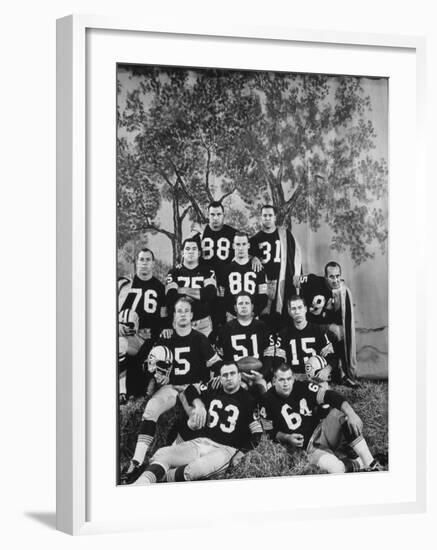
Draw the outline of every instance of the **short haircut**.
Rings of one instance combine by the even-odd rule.
[[[219,372],[221,373],[222,368],[226,366],[228,367],[231,366],[235,366],[237,370],[237,372],[240,372],[240,369],[237,363],[233,361],[222,362],[224,363],[221,366],[220,364]]]
[[[325,277],[327,276],[327,271],[329,267],[333,268],[338,267],[340,271],[340,276],[341,274],[341,268],[340,264],[334,261],[331,261],[326,264],[324,269]]]
[[[279,372],[277,371],[283,372],[292,371],[293,373],[292,367],[285,363],[281,363],[273,367],[272,372],[273,370],[273,376],[274,376]]]
[[[208,211],[211,208],[221,208],[224,213],[224,208],[223,204],[219,201],[211,201],[209,205],[208,206]]]
[[[271,209],[273,210],[275,215],[277,214],[277,208],[274,206],[270,204],[265,204],[261,206],[261,212],[265,209]]]
[[[197,236],[193,236],[185,239],[182,244],[182,250],[184,250],[186,244],[191,242],[196,244],[196,247],[197,245],[199,251],[201,250],[200,241],[200,240]]]
[[[240,292],[236,294],[234,299],[234,303],[237,304],[238,298],[241,297],[248,297],[253,305],[254,303],[254,299],[253,295],[252,295],[246,291],[240,291]]]
[[[137,261],[140,253],[143,252],[147,252],[151,254],[152,258],[152,260],[155,260],[155,258],[154,254],[152,250],[146,247],[145,247],[138,250],[135,257],[135,261]]]
[[[234,242],[236,237],[246,237],[249,242],[249,237],[247,233],[243,231],[238,230],[234,235],[233,240]]]
[[[288,305],[293,301],[302,301],[303,305],[306,306],[306,302],[303,296],[295,294],[288,298]]]
[[[176,310],[176,306],[180,303],[185,303],[190,305],[190,308],[192,312],[193,310],[193,301],[190,297],[186,296],[180,296],[182,297],[178,298],[174,305],[174,311]]]

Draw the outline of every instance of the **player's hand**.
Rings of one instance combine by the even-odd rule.
[[[216,390],[220,388],[221,384],[221,377],[219,376],[214,376],[210,381],[210,387],[214,390]]]
[[[302,448],[304,443],[304,439],[303,435],[299,434],[291,434],[287,436],[287,441],[292,447]]]
[[[263,269],[262,263],[258,257],[254,256],[255,257],[252,257],[251,267],[254,272],[257,273]]]
[[[322,357],[326,357],[327,355],[335,353],[334,352],[334,351],[332,343],[330,343],[325,346],[325,347],[321,349],[320,354]]]
[[[190,424],[192,427],[192,429],[200,429],[205,425],[207,416],[206,409],[203,405],[195,405],[190,415]]]
[[[165,339],[169,339],[171,338],[173,333],[173,329],[167,328],[168,329],[163,329],[161,332],[160,337]]]
[[[301,276],[299,275],[294,275],[293,278],[293,285],[296,289],[300,288],[301,280]]]
[[[362,434],[363,423],[360,417],[353,411],[349,411],[347,415],[347,423],[349,428],[353,434],[357,437]]]

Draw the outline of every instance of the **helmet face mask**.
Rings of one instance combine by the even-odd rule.
[[[164,385],[169,382],[171,371],[173,367],[173,357],[172,353],[168,347],[159,345],[154,347],[150,352],[147,361],[147,367],[149,372],[154,375],[156,382],[160,385]]]

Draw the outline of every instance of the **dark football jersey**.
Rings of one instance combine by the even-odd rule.
[[[332,323],[341,324],[341,311],[334,311],[332,292],[327,285],[324,277],[310,274],[301,278],[300,283],[300,293],[305,300],[308,310],[307,317],[311,322],[321,324],[327,324]]]
[[[172,315],[175,302],[181,296],[176,289],[183,287],[200,290],[200,300],[193,299],[193,321],[203,318],[211,314],[211,305],[217,294],[217,285],[214,271],[204,265],[200,265],[192,269],[190,269],[182,265],[170,270],[167,276],[165,288],[169,313]]]
[[[220,339],[220,346],[223,350],[223,359],[226,361],[237,361],[243,357],[251,356],[263,360],[264,350],[268,346],[269,338],[269,334],[266,325],[261,321],[254,319],[249,325],[244,326],[236,319],[226,324],[222,332]]]
[[[139,317],[139,329],[150,328],[159,330],[162,325],[162,319],[167,316],[166,308],[165,291],[164,286],[159,280],[153,277],[146,282],[135,276],[132,282],[127,279],[122,280],[119,285],[119,310],[131,309],[136,311]]]
[[[220,277],[219,283],[221,295],[223,295],[227,311],[235,315],[235,311],[234,307],[235,301],[235,296],[240,292],[244,291],[255,297],[255,315],[257,315],[263,310],[267,303],[267,288],[264,270],[262,270],[257,273],[251,269],[251,259],[244,264],[240,264],[233,260],[229,265],[225,267]]]
[[[318,405],[324,403],[324,396],[325,390],[316,384],[309,382],[294,381],[293,387],[289,396],[284,398],[277,393],[274,387],[270,388],[262,397],[262,404],[261,413],[273,426],[273,435],[279,431],[288,434],[296,433],[301,434],[304,438],[304,447],[306,446],[320,420],[317,410]]]
[[[275,356],[285,360],[295,373],[305,373],[304,362],[306,357],[313,355],[319,354],[322,349],[330,343],[326,330],[321,326],[308,322],[306,326],[301,331],[292,324],[280,331],[276,337],[276,341],[273,347],[273,352]]]
[[[170,378],[170,384],[182,385],[208,381],[210,377],[211,369],[220,359],[213,348],[206,336],[193,329],[187,336],[180,336],[174,331],[170,339],[161,339],[160,343],[168,347],[173,352],[173,367]]]
[[[277,228],[273,233],[267,233],[261,230],[250,239],[250,254],[259,258],[261,261],[266,274],[267,279],[272,280],[278,280],[279,276],[281,261],[281,246]]]
[[[232,394],[228,394],[221,388],[215,390],[211,388],[202,388],[200,396],[207,410],[207,420],[206,425],[203,431],[203,435],[211,439],[217,443],[234,447],[238,449],[246,449],[250,447],[251,434],[262,433],[262,428],[258,418],[258,413],[255,399],[251,396],[247,390],[241,388],[236,392]]]
[[[202,263],[213,269],[216,273],[220,272],[222,267],[228,263],[233,259],[234,253],[232,246],[233,240],[236,230],[233,228],[225,224],[219,231],[213,231],[208,224],[204,229],[201,241],[202,257]]]

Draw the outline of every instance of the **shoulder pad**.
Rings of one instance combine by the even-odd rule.
[[[130,278],[126,277],[122,277],[118,279],[118,289],[119,291],[125,286],[130,283],[132,283],[132,281]]]

